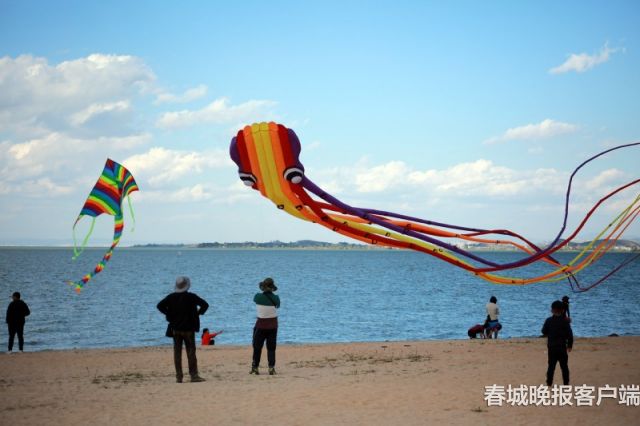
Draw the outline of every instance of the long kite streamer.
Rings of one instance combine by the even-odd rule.
[[[114,216],[114,231],[112,244],[101,260],[95,267],[93,271],[87,274],[79,281],[69,281],[69,284],[75,286],[75,290],[79,293],[86,283],[95,275],[102,271],[112,255],[113,251],[120,241],[124,225],[122,205],[125,198],[127,198],[132,219],[135,225],[135,219],[129,196],[131,192],[139,190],[133,175],[123,166],[111,159],[107,159],[105,166],[96,184],[90,193],[84,205],[73,226],[74,242],[74,260],[82,253],[94,228],[96,218],[103,213]],[[75,231],[76,226],[83,216],[91,216],[92,220],[89,231],[79,247],[76,242]]]
[[[616,189],[598,201],[569,236],[561,240],[567,225],[569,202],[573,180],[578,171],[588,163],[612,151],[640,145],[640,142],[614,147],[589,158],[577,167],[571,175],[566,194],[563,224],[555,239],[546,247],[540,248],[522,236],[505,229],[481,229],[437,222],[384,211],[351,206],[328,194],[309,179],[300,160],[301,144],[295,132],[282,125],[271,122],[243,127],[231,141],[230,156],[237,165],[240,179],[274,203],[278,208],[300,219],[317,223],[345,236],[370,244],[414,250],[428,254],[468,271],[484,279],[497,284],[523,285],[539,282],[550,282],[568,279],[574,291],[585,291],[600,283],[624,266],[637,259],[640,255],[631,256],[596,282],[585,286],[577,281],[576,274],[597,260],[613,246],[640,213],[640,194],[600,232],[598,236],[569,262],[563,265],[552,256],[575,238],[595,211],[609,198],[638,184],[640,179],[634,180]],[[478,254],[463,249],[442,239],[458,239],[472,242],[509,245],[525,253],[524,257],[514,262],[498,263]],[[494,272],[519,268],[541,260],[551,265],[551,272],[529,278],[520,278],[498,275]]]

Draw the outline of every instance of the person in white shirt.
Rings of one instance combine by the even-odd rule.
[[[491,296],[489,303],[486,304],[487,320],[485,324],[485,327],[487,338],[492,338],[490,337],[497,338],[498,336],[498,332],[502,327],[498,320],[499,314],[499,308],[497,304],[497,299],[495,296]]]

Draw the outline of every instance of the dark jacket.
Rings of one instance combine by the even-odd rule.
[[[20,300],[13,300],[9,305],[7,309],[6,318],[6,323],[13,325],[24,325],[25,321],[25,317],[30,315],[30,311],[27,305],[24,301]]]
[[[569,322],[562,316],[552,316],[547,318],[542,329],[542,334],[548,338],[547,344],[548,348],[572,348],[573,342],[573,333]]]
[[[194,293],[186,292],[182,293],[172,293],[159,302],[157,306],[158,310],[164,314],[175,331],[191,331],[195,332],[199,331],[200,327],[199,315],[203,315],[209,307],[208,303]]]

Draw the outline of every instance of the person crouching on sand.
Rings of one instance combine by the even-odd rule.
[[[214,339],[215,337],[223,332],[223,330],[219,330],[218,332],[210,332],[208,328],[204,328],[202,333],[201,340],[201,345],[204,346],[211,346],[215,345],[215,341]]]
[[[272,293],[278,290],[272,278],[266,278],[258,285],[262,293],[257,293],[254,297],[254,301],[257,311],[257,318],[253,332],[253,353],[252,366],[250,374],[254,374],[259,375],[259,366],[261,358],[262,348],[266,340],[269,374],[270,376],[276,374],[275,368],[276,358],[276,346],[278,326],[277,310],[280,306],[280,300],[278,296]]]
[[[571,352],[573,343],[573,333],[569,322],[564,317],[564,307],[561,301],[557,300],[552,303],[551,308],[552,316],[546,319],[542,329],[542,335],[547,337],[548,357],[548,366],[546,380],[548,386],[552,386],[556,363],[560,363],[564,385],[569,385],[568,352]]]
[[[188,362],[189,372],[191,378],[191,382],[202,382],[206,380],[199,376],[196,355],[195,332],[199,331],[200,327],[200,323],[199,316],[204,314],[209,306],[207,302],[195,294],[188,292],[190,285],[190,278],[182,276],[176,279],[175,291],[167,296],[157,304],[157,309],[164,314],[169,322],[174,343],[174,361],[176,373],[176,381],[181,384],[183,380],[182,359],[182,349],[183,341],[186,350]]]

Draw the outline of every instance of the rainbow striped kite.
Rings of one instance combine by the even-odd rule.
[[[119,243],[124,225],[122,206],[123,200],[127,197],[130,213],[135,226],[135,219],[130,200],[129,193],[139,190],[137,184],[131,173],[123,166],[108,158],[102,173],[87,199],[73,226],[74,252],[74,260],[82,253],[94,228],[96,217],[104,213],[114,216],[114,232],[112,244],[101,260],[95,267],[93,271],[87,274],[78,282],[68,281],[69,284],[75,286],[75,290],[79,293],[83,287],[93,276],[102,271],[109,260],[115,247]],[[79,248],[77,244],[75,232],[76,226],[83,216],[89,216],[93,218],[89,231]]]

